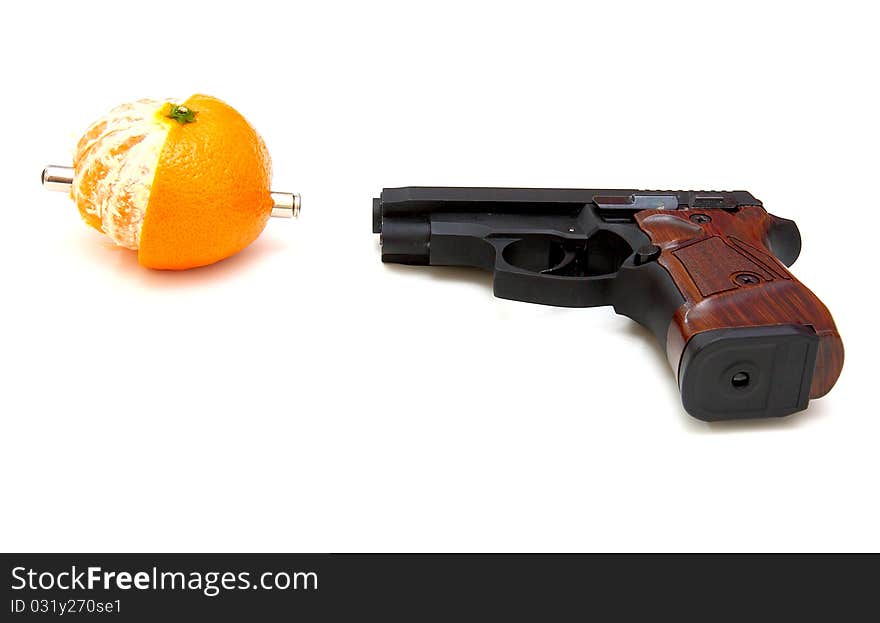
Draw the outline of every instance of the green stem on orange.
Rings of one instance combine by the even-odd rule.
[[[195,122],[196,118],[197,112],[183,105],[175,105],[171,104],[169,113],[165,116],[176,121],[182,125]]]

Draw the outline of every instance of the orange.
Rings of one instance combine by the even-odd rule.
[[[194,95],[179,104],[169,100],[141,100],[119,106],[91,125],[79,142],[74,159],[74,178],[71,193],[85,222],[103,232],[121,246],[137,250],[140,264],[159,269],[184,269],[214,263],[240,251],[258,237],[269,218],[273,203],[270,193],[271,162],[263,140],[241,114],[221,100],[205,95]]]

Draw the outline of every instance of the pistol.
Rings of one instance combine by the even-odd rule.
[[[676,376],[685,411],[704,421],[784,416],[805,409],[810,399],[823,396],[833,387],[842,369],[844,352],[841,338],[826,306],[787,270],[800,254],[801,238],[795,222],[769,214],[749,192],[437,187],[385,188],[373,203],[373,232],[379,234],[382,262],[421,265],[467,266],[492,271],[496,297],[562,307],[608,306],[648,328],[656,337]]]

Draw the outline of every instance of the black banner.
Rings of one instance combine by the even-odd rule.
[[[877,559],[857,556],[571,555],[471,555],[140,554],[3,554],[4,596],[2,621],[78,620],[113,621],[268,621],[361,619],[418,621],[425,618],[490,619],[513,615],[536,620],[568,620],[613,612],[616,618],[680,615],[763,617],[775,615],[787,618],[799,611],[815,616],[866,615],[876,609]]]

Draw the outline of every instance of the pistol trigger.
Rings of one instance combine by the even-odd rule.
[[[577,254],[575,250],[568,249],[564,249],[564,252],[563,256],[557,264],[551,267],[541,270],[539,274],[552,274],[556,271],[564,269],[572,263],[576,258]]]

